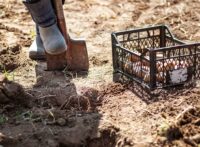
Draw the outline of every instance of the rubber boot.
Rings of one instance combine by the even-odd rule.
[[[67,47],[65,40],[60,31],[57,25],[56,20],[56,16],[54,10],[52,6],[51,0],[24,0],[23,2],[31,14],[32,17],[35,22],[39,27],[39,31],[41,39],[43,43],[45,50],[48,54],[57,55],[62,53],[66,51]]]
[[[42,40],[41,39],[38,26],[36,24],[36,37],[29,49],[29,58],[33,59],[34,60],[44,60],[46,59],[45,52],[45,51]]]

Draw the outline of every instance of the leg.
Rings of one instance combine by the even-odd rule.
[[[45,52],[45,51],[42,40],[40,36],[38,25],[36,25],[36,37],[29,49],[29,58],[33,59],[34,60],[44,60],[46,59]]]
[[[24,0],[23,2],[31,14],[32,17],[35,22],[39,27],[39,31],[45,50],[48,54],[55,55],[57,55],[65,52],[67,48],[67,46],[63,37],[59,30],[57,25],[56,22],[56,16],[50,0]]]

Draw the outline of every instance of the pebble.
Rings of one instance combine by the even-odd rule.
[[[58,125],[62,126],[66,125],[66,120],[62,118],[59,118],[57,121]]]

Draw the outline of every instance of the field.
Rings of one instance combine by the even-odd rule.
[[[140,147],[153,146],[164,146],[168,147],[173,146],[180,147],[189,146],[200,146],[200,84],[197,80],[194,86],[186,87],[178,87],[160,90],[159,94],[149,97],[146,93],[139,96],[133,90],[135,85],[115,83],[111,80],[113,71],[112,64],[111,33],[115,31],[129,30],[134,28],[160,24],[167,24],[176,37],[186,42],[200,42],[200,0],[122,0],[66,0],[64,7],[67,25],[70,35],[74,38],[85,38],[87,42],[87,46],[89,55],[90,69],[88,73],[76,73],[65,70],[61,71],[46,71],[46,63],[43,61],[34,61],[28,58],[28,49],[32,42],[35,36],[35,25],[21,1],[12,0],[0,1],[0,146],[7,147],[38,147],[42,146],[55,147],[81,146],[96,147],[133,146]]]

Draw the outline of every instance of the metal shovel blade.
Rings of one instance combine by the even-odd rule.
[[[84,40],[80,39],[70,39],[69,43],[70,53],[70,57],[71,61],[69,61],[70,63],[70,65],[68,65],[69,69],[73,71],[87,71],[89,68],[89,63],[87,50],[86,43]]]

